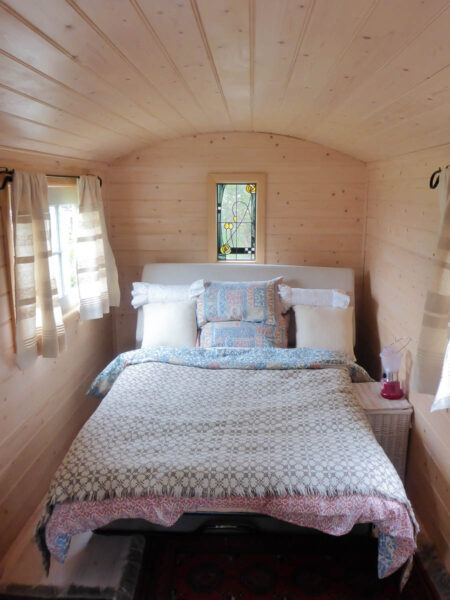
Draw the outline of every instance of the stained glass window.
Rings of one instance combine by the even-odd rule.
[[[216,183],[217,205],[217,260],[222,261],[255,261],[256,251],[256,229],[257,183],[230,183]]]

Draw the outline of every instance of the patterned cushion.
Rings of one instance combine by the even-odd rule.
[[[218,347],[239,347],[243,348],[266,347],[273,347],[286,348],[287,344],[286,328],[282,326],[270,325],[259,323],[252,323],[240,321],[227,321],[225,322],[213,322],[205,324],[201,330],[200,345],[205,348]]]
[[[211,282],[204,292],[198,297],[197,306],[197,320],[200,327],[208,322],[227,321],[244,321],[256,323],[264,323],[270,325],[283,325],[281,302],[278,292],[278,286],[282,281],[282,277],[268,281],[254,282]]]

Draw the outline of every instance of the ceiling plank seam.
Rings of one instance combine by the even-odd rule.
[[[450,9],[448,6],[444,6],[431,18],[417,34],[413,36],[384,62],[371,72],[369,73],[367,78],[362,79],[360,83],[351,89],[343,102],[336,102],[333,107],[328,113],[327,120],[332,115],[356,93],[381,72],[388,67],[391,63],[416,42],[416,41],[436,20],[440,19],[445,12]],[[377,112],[386,108],[397,101],[404,96],[410,93],[418,86],[422,84],[427,78],[422,81],[398,96],[390,97],[388,102],[377,107],[374,111],[367,113],[366,117],[367,119],[376,114]],[[301,117],[298,115],[289,123],[289,127],[293,125]],[[343,58],[348,49],[342,54],[341,59]],[[334,66],[339,65],[338,60]]]
[[[67,115],[84,121],[88,124],[108,131],[118,136],[121,136],[133,140],[140,139],[133,136],[110,128],[80,116],[67,110],[35,97],[0,82],[0,88],[22,97],[32,102],[35,102],[51,109]],[[43,124],[40,121],[39,124]],[[145,141],[145,138],[141,138]]]
[[[233,120],[231,116],[228,104],[215,63],[200,13],[197,2],[196,0],[190,0],[190,2],[199,32],[201,36],[208,59],[218,88],[227,112],[228,117],[233,126]]]
[[[184,121],[188,123],[191,127],[195,129],[194,125],[186,118],[186,116],[179,112],[177,108],[171,104],[149,79],[141,72],[135,64],[131,62],[125,54],[120,49],[88,16],[76,3],[74,0],[66,0],[66,2],[95,32],[121,59],[131,70],[135,72],[138,76],[151,90],[155,94],[164,102]],[[167,127],[180,133],[175,126],[165,123],[163,119],[149,110],[138,102],[132,97],[130,98],[143,110],[162,123]]]
[[[308,11],[304,21],[303,27],[301,29],[299,33],[294,51],[291,60],[284,85],[282,94],[281,99],[281,104],[283,104],[286,97],[287,91],[294,72],[295,67],[301,48],[313,14],[316,0],[312,0],[307,10]]]
[[[174,61],[149,20],[143,11],[137,0],[130,0],[130,2],[133,7],[146,28],[149,32],[161,52],[169,64],[175,74],[179,79],[185,90],[187,91],[194,101],[197,107],[202,111],[206,110],[201,104]]]
[[[0,150],[2,151],[14,153],[20,153],[41,156],[50,157],[58,159],[61,159],[61,154],[55,154],[47,152],[18,147],[3,145],[0,144]],[[65,155],[63,155],[64,160],[73,160],[78,162],[83,161],[83,158]],[[95,159],[88,162],[108,166],[110,163],[103,161],[99,159]]]
[[[370,76],[374,76],[388,66],[415,42],[436,20],[442,18],[443,13],[450,10],[450,7],[444,7],[438,11],[434,17],[429,20],[420,33],[415,36],[377,69]],[[389,102],[378,107],[373,111],[367,114],[368,119],[379,111],[384,109],[408,94],[412,92],[425,81],[445,70],[450,65],[446,65],[435,72],[431,75],[427,76],[424,80],[410,88],[408,90],[397,96],[393,99],[389,97]]]
[[[62,82],[39,70],[29,64],[14,56],[2,49],[0,49],[0,54],[13,61],[30,70],[36,74],[70,92],[97,106],[101,106],[101,108],[118,118],[134,126],[137,124],[123,116],[123,115],[96,103],[92,101],[92,99]],[[146,131],[155,138],[162,139],[159,135],[146,129],[144,126],[138,126],[145,131]],[[143,135],[140,139],[144,142],[148,139]],[[135,139],[139,139],[138,136],[129,136]]]
[[[339,54],[336,59],[328,69],[327,75],[330,76],[336,69],[338,64],[341,62],[356,38],[360,33],[361,30],[366,24],[373,13],[379,1],[380,0],[373,0],[371,4],[366,11],[361,17],[355,28],[354,32],[343,50]],[[295,124],[301,116],[301,112],[298,112],[290,122],[288,122],[287,128],[289,129],[295,125]],[[323,90],[318,90],[318,93],[316,97],[318,97]]]
[[[254,131],[254,93],[255,71],[255,7],[254,0],[249,0],[249,79],[250,95],[249,99],[250,103],[250,122],[251,130]]]
[[[12,113],[0,109],[0,115],[3,114],[13,119],[17,119],[37,125],[46,128],[63,132],[75,137],[77,137],[86,140],[92,140],[92,138],[84,136],[66,129],[60,127],[49,125],[45,123],[38,121],[22,116],[16,115]]]
[[[74,56],[59,44],[48,36],[42,31],[14,10],[2,0],[0,0],[0,7],[23,24],[25,26],[48,43],[50,45],[69,59],[82,69],[92,74],[110,88],[114,89],[116,93],[118,93],[126,97],[122,90],[120,90],[108,81],[100,76],[98,73],[89,67],[80,63],[75,56]],[[141,106],[131,98],[128,98],[132,101],[151,117],[160,122],[166,127],[173,130],[174,128],[164,122],[161,118],[149,111],[147,107]],[[70,0],[66,0],[69,4],[70,4]],[[163,140],[162,136],[158,136]]]

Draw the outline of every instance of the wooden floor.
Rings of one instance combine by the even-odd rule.
[[[42,563],[38,556],[39,552],[34,541],[34,534],[44,503],[43,499],[34,512],[27,521],[20,533],[11,545],[8,551],[0,562],[0,584],[5,579],[7,579],[10,572],[15,569],[16,565],[20,563],[35,564],[34,571],[29,574],[37,580],[41,578],[44,573],[44,569]],[[30,560],[31,556],[34,559]]]

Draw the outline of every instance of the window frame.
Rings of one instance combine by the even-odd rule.
[[[219,264],[265,264],[266,200],[266,174],[259,172],[230,172],[228,173],[209,173],[207,179],[208,219],[208,262]],[[257,188],[256,199],[256,225],[255,260],[219,260],[217,254],[217,184],[232,184],[234,183],[239,184],[252,183],[256,183]]]

